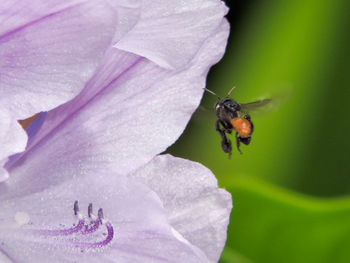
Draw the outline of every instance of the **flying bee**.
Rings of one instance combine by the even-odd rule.
[[[243,104],[238,103],[233,99],[229,97],[231,93],[235,87],[233,87],[228,93],[226,97],[221,99],[217,94],[210,90],[204,89],[218,98],[218,100],[214,107],[216,112],[217,119],[216,124],[216,131],[220,134],[221,138],[221,146],[223,151],[228,154],[230,159],[232,152],[232,145],[231,141],[227,136],[227,134],[232,134],[233,130],[235,131],[236,146],[241,155],[240,144],[242,143],[246,145],[249,145],[251,141],[251,136],[254,130],[254,126],[250,116],[248,112],[258,109],[270,103],[272,99],[265,99],[249,103]]]

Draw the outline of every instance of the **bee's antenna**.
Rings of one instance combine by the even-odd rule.
[[[228,92],[227,97],[229,97],[232,92],[236,87],[234,85],[231,90]]]
[[[221,99],[217,94],[210,90],[206,88],[203,88],[204,90],[210,93],[215,96],[220,100]]]

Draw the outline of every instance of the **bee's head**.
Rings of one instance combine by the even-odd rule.
[[[215,105],[215,110],[218,111],[220,109],[225,109],[236,112],[241,110],[241,108],[240,104],[235,101],[234,99],[226,97],[227,98],[220,99]]]

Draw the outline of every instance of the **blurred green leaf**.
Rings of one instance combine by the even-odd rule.
[[[236,251],[228,247],[227,246],[225,250],[223,253],[221,258],[219,262],[222,263],[253,263],[253,262],[249,260],[240,254]]]
[[[231,257],[232,251],[237,251],[242,255],[256,263],[264,262],[275,263],[343,263],[350,262],[350,198],[328,199],[314,198],[291,192],[267,184],[252,178],[237,177],[232,179],[228,190],[232,193],[234,201],[234,207],[231,217],[226,248],[229,250],[223,254],[223,262],[240,262]]]

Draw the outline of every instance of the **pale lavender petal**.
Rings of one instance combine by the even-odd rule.
[[[26,145],[30,145],[33,140],[35,136],[39,131],[45,120],[47,112],[42,112],[37,115],[34,122],[33,120],[28,126],[25,131],[27,134],[28,139],[27,141],[23,139],[25,137],[24,136],[16,139],[15,141],[14,139],[14,144],[19,142],[23,140],[23,146],[22,144],[23,149],[16,149],[12,147],[11,150],[11,156],[9,156],[3,164],[0,164],[2,167],[5,162],[7,166],[10,166],[15,162],[21,157],[21,153],[13,154],[14,153],[21,151],[23,151]],[[22,134],[23,130],[21,126],[19,129]],[[14,129],[11,129],[11,133],[14,133]],[[10,136],[5,136],[5,138],[10,138]],[[4,171],[7,174],[7,170],[5,168]],[[7,179],[8,175],[4,178]],[[16,122],[16,125],[18,125],[18,122]],[[1,176],[1,171],[0,174]],[[0,182],[2,181],[1,179]]]
[[[2,0],[0,8],[0,21],[1,25],[0,32],[0,36],[23,27],[27,24],[31,23],[44,17],[48,15],[53,14],[59,12],[63,10],[88,1],[89,0],[49,0],[51,1],[43,0],[24,1],[22,0]]]
[[[218,0],[187,0],[183,1],[163,0],[145,0],[142,7],[140,19],[133,29],[116,44],[115,47],[127,51],[143,56],[163,67],[170,68],[181,68],[191,61],[197,52],[199,48],[208,37],[212,35],[214,30],[222,23],[222,17],[226,14],[227,9],[223,2]]]
[[[1,167],[6,163],[8,156],[24,150],[26,145],[27,137],[25,132],[17,121],[14,117],[11,112],[7,112],[3,110],[0,110],[1,129],[0,130],[0,144],[1,148],[0,153],[0,183],[7,179],[8,175],[7,171]]]
[[[1,112],[0,137],[1,148],[0,159],[0,166],[2,167],[8,156],[24,150],[26,137],[17,120],[26,118],[41,110],[53,108],[75,96],[84,87],[86,82],[94,72],[117,31],[124,32],[125,25],[117,25],[117,20],[124,20],[120,17],[117,17],[110,5],[100,0],[92,1],[74,0],[68,1],[54,0],[50,1],[42,0],[27,1],[5,0],[0,3],[0,95]],[[0,181],[6,178],[5,169],[0,168]]]
[[[209,259],[213,262],[217,262],[225,245],[227,229],[229,222],[229,218],[232,207],[231,195],[227,191],[218,188],[217,181],[211,171],[202,165],[188,160],[173,157],[169,155],[162,155],[155,158],[148,164],[135,173],[129,176],[142,182],[151,188],[160,198],[167,213],[170,222],[173,227],[183,235],[186,239],[206,253]]]
[[[7,170],[2,166],[6,163],[7,159],[3,159],[5,160],[0,161],[0,183],[8,179],[9,175]]]
[[[75,168],[77,172],[71,179],[52,186],[34,194],[17,198],[0,201],[0,255],[15,262],[33,262],[37,263],[50,262],[116,262],[120,263],[155,262],[184,262],[188,263],[209,262],[204,253],[189,243],[169,225],[166,214],[158,197],[146,187],[122,176],[116,176],[114,171],[91,174],[82,177],[79,173],[79,168]],[[6,183],[12,188],[14,181],[10,180],[15,176],[20,176],[29,184],[35,183],[27,180],[32,176],[15,172]],[[44,170],[38,177],[47,176],[57,176],[62,167],[56,167],[57,174],[46,174]],[[100,215],[99,208],[103,208],[103,219]],[[0,193],[0,200],[4,196]]]
[[[0,19],[2,26],[0,33],[0,105],[16,114],[17,119],[24,119],[42,110],[53,108],[75,96],[84,86],[85,82],[91,77],[103,56],[106,49],[110,44],[116,29],[116,14],[110,6],[102,1],[62,1],[45,1],[41,0],[29,1],[13,1],[7,0],[0,3]]]
[[[108,55],[108,59],[83,91],[73,100],[47,114],[45,123],[28,148],[19,160],[25,159],[33,150],[40,151],[45,144],[53,145],[60,144],[61,151],[51,150],[53,155],[60,159],[62,164],[72,166],[71,159],[81,159],[81,166],[85,169],[89,169],[89,160],[107,167],[112,167],[123,175],[135,170],[149,161],[157,154],[163,151],[179,137],[199,103],[203,93],[207,73],[210,67],[222,57],[225,47],[229,29],[227,21],[223,21],[219,30],[206,42],[186,68],[180,71],[172,71],[166,70],[145,59],[132,54],[113,49]],[[71,152],[74,156],[66,156],[64,152]],[[16,164],[6,168],[11,170]]]
[[[110,5],[117,11],[118,29],[115,34],[113,41],[113,43],[115,43],[119,41],[125,34],[135,26],[138,21],[140,17],[141,9],[141,0],[107,0]]]

